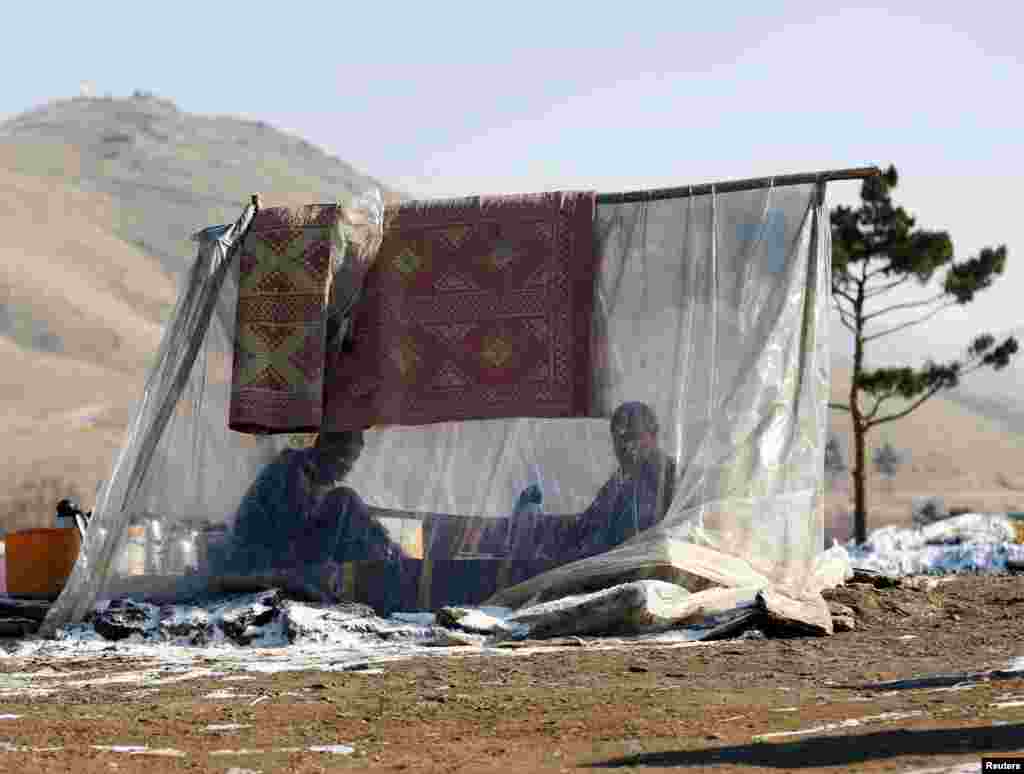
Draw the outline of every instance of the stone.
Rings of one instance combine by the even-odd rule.
[[[659,580],[643,580],[619,585],[588,594],[571,596],[558,600],[530,606],[510,614],[506,622],[508,626],[522,626],[525,630],[517,632],[516,636],[537,639],[570,636],[604,636],[645,634],[679,628],[702,629],[700,639],[728,639],[759,623],[762,617],[757,607],[758,586],[735,588],[713,588],[691,594],[684,588]]]
[[[281,617],[281,594],[275,590],[267,592],[222,613],[219,623],[221,629],[228,638],[240,645],[249,645],[254,640],[264,634],[263,628]]]
[[[178,608],[170,604],[161,608],[159,630],[165,640],[184,640],[193,646],[203,646],[209,643],[214,636],[215,627],[209,620],[208,613],[200,608]]]
[[[93,622],[94,630],[106,639],[116,641],[136,635],[145,638],[152,636],[158,629],[159,610],[156,606],[144,603],[137,603],[128,599],[115,599],[110,602],[105,609],[95,614]]]
[[[903,579],[903,587],[918,591],[925,592],[933,590],[939,585],[938,579],[925,576],[914,576]]]
[[[512,614],[508,621],[525,627],[529,637],[536,639],[574,635],[638,634],[665,630],[679,624],[696,607],[686,604],[690,594],[686,589],[663,581],[644,580],[628,583],[588,594],[572,596],[528,607]]]
[[[425,644],[437,647],[454,647],[479,646],[483,644],[484,638],[479,635],[474,635],[469,633],[451,630],[438,626],[432,627],[433,638]]]
[[[898,577],[886,575],[886,574],[862,568],[853,568],[852,576],[850,580],[850,584],[861,583],[869,584],[878,589],[898,587],[902,585],[902,580]]]
[[[762,640],[767,639],[766,634],[760,629],[754,627],[743,632],[737,639],[744,640]]]
[[[454,629],[474,634],[493,635],[504,635],[525,634],[525,628],[520,625],[512,625],[481,610],[447,606],[439,609],[436,614],[436,620],[437,624],[449,629]]]
[[[791,595],[772,589],[764,589],[757,594],[758,605],[765,615],[768,629],[781,634],[827,636],[833,633],[832,617],[825,599],[819,594]]]
[[[855,611],[850,607],[837,601],[831,600],[827,600],[830,613],[834,618],[839,617],[846,617],[855,618]]]
[[[856,630],[856,619],[852,616],[840,615],[832,617],[833,631],[836,632],[850,632]]]

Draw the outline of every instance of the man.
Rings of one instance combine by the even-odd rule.
[[[363,431],[321,433],[313,447],[306,449],[287,449],[263,471],[247,492],[238,510],[229,541],[226,573],[237,575],[258,575],[276,571],[306,577],[310,583],[335,583],[339,564],[353,560],[398,558],[400,551],[380,524],[372,518],[366,505],[355,491],[340,484],[352,469],[364,446]]]
[[[575,518],[573,528],[567,537],[570,547],[560,546],[555,553],[558,558],[576,560],[604,552],[654,525],[663,518],[673,498],[676,475],[676,463],[659,449],[657,441],[659,429],[656,417],[649,405],[638,402],[628,402],[620,405],[613,414],[610,425],[613,449],[620,466],[599,491],[591,505]],[[523,507],[524,503],[539,504],[541,498],[539,490],[535,485],[523,491],[517,508]],[[553,553],[550,548],[542,553]]]

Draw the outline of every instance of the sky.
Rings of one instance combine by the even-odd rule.
[[[619,191],[867,165],[897,165],[902,180],[893,197],[926,228],[949,230],[958,258],[971,257],[981,246],[1007,244],[1011,255],[1006,273],[980,300],[888,340],[879,361],[953,356],[978,330],[1005,331],[1024,324],[1024,241],[1018,228],[1024,165],[1024,70],[1019,47],[1024,14],[1017,3],[904,2],[898,14],[881,6],[830,5],[823,2],[755,3],[508,3],[301,3],[263,8],[178,1],[161,5],[97,2],[56,10],[45,4],[17,3],[4,11],[5,28],[26,33],[5,36],[0,71],[8,74],[0,91],[0,119],[81,91],[125,97],[139,88],[173,100],[181,110],[256,118],[303,137],[391,185],[420,198],[574,188]],[[860,184],[847,182],[830,186],[830,203],[856,203]],[[838,328],[833,338],[836,350],[850,346]]]

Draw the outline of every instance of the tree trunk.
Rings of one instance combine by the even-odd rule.
[[[866,509],[866,447],[865,438],[866,432],[860,422],[859,417],[855,417],[853,429],[855,445],[854,462],[852,473],[854,488],[854,536],[857,543],[862,544],[867,540]]]
[[[867,539],[865,479],[867,462],[865,436],[869,428],[860,411],[859,398],[860,388],[858,383],[864,367],[864,326],[865,285],[867,267],[866,262],[862,267],[862,271],[854,304],[854,352],[852,376],[849,397],[849,402],[854,438],[854,457],[852,461],[851,470],[854,488],[854,537],[857,544],[863,544]]]
[[[854,456],[851,468],[854,487],[854,536],[857,544],[863,544],[867,539],[865,482],[867,465],[865,436],[867,431],[860,409],[858,380],[863,370],[864,349],[863,334],[863,284],[858,291],[856,310],[856,326],[854,359],[849,401],[854,437]]]

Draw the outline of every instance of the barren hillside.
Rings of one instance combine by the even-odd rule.
[[[909,520],[911,502],[916,497],[935,494],[945,498],[947,506],[996,511],[1024,511],[1024,435],[1016,433],[1000,420],[976,413],[950,396],[940,394],[903,419],[877,426],[868,436],[869,478],[869,526]],[[908,457],[891,483],[880,478],[870,464],[871,451],[887,441]],[[828,497],[834,525],[842,533],[846,526],[843,514],[853,507],[849,481],[845,480]],[[846,403],[850,384],[850,369],[835,364],[832,373],[832,401]],[[852,457],[852,437],[847,413],[833,410],[831,414],[832,427],[848,442],[847,461]],[[895,403],[885,405],[884,414],[899,410],[907,404]]]
[[[0,431],[5,439],[0,474],[0,532],[34,523],[49,523],[54,502],[63,494],[75,494],[90,505],[98,481],[106,475],[159,342],[163,324],[175,301],[177,280],[194,256],[191,234],[207,225],[234,220],[252,192],[261,192],[272,205],[336,200],[379,184],[305,142],[258,122],[183,113],[170,102],[141,94],[131,99],[75,99],[50,103],[0,125],[0,364]],[[396,194],[381,186],[388,199]]]

